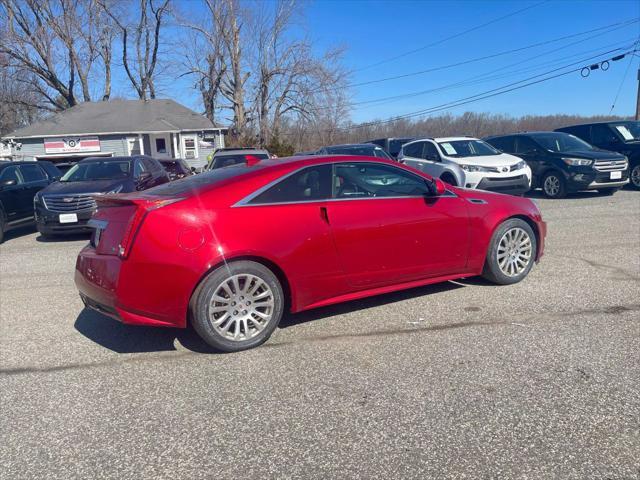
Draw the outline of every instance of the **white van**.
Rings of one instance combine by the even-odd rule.
[[[403,145],[398,157],[398,161],[412,167],[422,171],[434,177],[438,177],[451,185],[475,189],[479,189],[512,194],[522,194],[530,189],[531,183],[531,169],[521,158],[501,152],[482,140],[469,137],[446,137],[444,138],[427,138],[413,141]]]

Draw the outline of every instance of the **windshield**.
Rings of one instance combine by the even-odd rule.
[[[59,181],[64,182],[93,181],[102,180],[112,180],[125,178],[129,178],[130,162],[126,161],[90,161],[92,162],[80,163],[73,166]]]
[[[488,144],[480,140],[474,139],[470,140],[461,140],[442,142],[437,143],[444,152],[446,156],[457,158],[499,155],[500,152]]]
[[[593,146],[582,140],[572,135],[564,133],[551,133],[534,135],[533,137],[538,144],[547,150],[553,152],[562,152],[589,151],[594,150]]]
[[[614,124],[612,124],[612,128],[622,137],[623,141],[627,142],[632,141],[640,141],[640,121],[631,121],[629,122],[625,122]]]

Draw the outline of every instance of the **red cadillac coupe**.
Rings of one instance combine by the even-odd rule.
[[[258,346],[269,338],[286,310],[294,312],[437,282],[478,275],[498,284],[513,284],[523,279],[542,255],[546,228],[538,208],[529,199],[447,186],[441,181],[393,161],[355,156],[317,156],[249,162],[211,171],[138,193],[98,196],[98,209],[91,222],[95,230],[90,243],[79,253],[74,279],[85,305],[125,323],[138,325],[186,327],[189,321],[204,340],[221,351],[236,351]]]

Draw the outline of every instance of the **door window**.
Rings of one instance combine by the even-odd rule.
[[[248,203],[253,204],[288,203],[294,202],[315,201],[331,198],[331,165],[321,165],[305,168],[287,177],[254,198]]]
[[[25,183],[36,182],[47,180],[47,178],[45,174],[39,165],[34,164],[32,165],[20,165],[19,168]]]
[[[417,158],[422,158],[422,153],[424,142],[418,142],[408,145],[403,146],[403,152],[404,156],[412,157]]]
[[[15,180],[17,185],[22,183],[22,182],[20,177],[16,166],[10,166],[0,171],[0,182],[3,182],[11,180]]]
[[[384,197],[422,196],[429,193],[425,180],[418,176],[399,168],[388,165],[381,165],[358,162],[352,163],[343,163],[335,165],[334,198]]]
[[[424,147],[424,153],[422,157],[423,158],[427,160],[434,161],[441,161],[437,150],[434,144],[430,142],[425,142]]]

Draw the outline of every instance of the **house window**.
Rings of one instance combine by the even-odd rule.
[[[167,151],[166,146],[166,142],[165,138],[156,138],[155,141],[156,147],[156,151],[159,153],[166,153]]]

